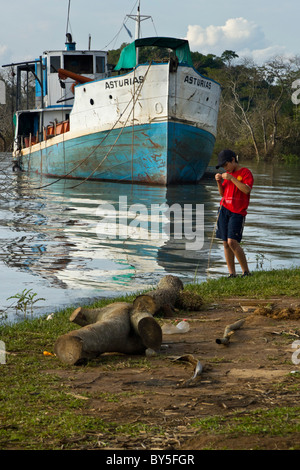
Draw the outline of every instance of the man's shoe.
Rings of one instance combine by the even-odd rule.
[[[241,277],[246,277],[251,275],[251,273],[247,271],[245,271],[242,275]]]
[[[228,278],[233,278],[237,277],[236,274],[230,274],[229,273]]]

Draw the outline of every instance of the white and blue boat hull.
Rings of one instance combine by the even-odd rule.
[[[169,63],[140,65],[129,73],[94,81],[76,86],[74,102],[69,118],[70,127],[68,131],[24,148],[18,156],[22,169],[54,177],[116,181],[165,185],[181,183],[197,183],[202,177],[210,160],[215,142],[220,94],[219,84],[199,74],[193,67],[186,65],[179,65],[175,71],[171,69]],[[47,119],[47,109],[44,109],[44,120]]]
[[[60,177],[80,179],[108,180],[154,184],[197,183],[204,174],[211,157],[216,137],[206,131],[180,123],[168,122],[136,126],[134,130],[134,143],[132,143],[132,127],[126,128],[118,138],[118,130],[113,130],[105,140],[106,132],[100,132],[62,141],[29,153],[23,156],[22,163],[22,169],[26,171],[32,171],[52,177]],[[117,145],[112,146],[117,138]],[[100,144],[104,138],[106,143]]]

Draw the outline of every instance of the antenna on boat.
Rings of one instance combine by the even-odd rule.
[[[66,35],[68,34],[69,20],[70,12],[70,8],[71,0],[69,0],[68,5],[67,21],[66,28]]]
[[[137,10],[136,23],[136,33],[135,38],[138,39],[140,38],[140,24],[141,20],[140,11],[140,0],[139,1]]]
[[[74,42],[73,41],[71,33],[69,33],[68,28],[69,28],[69,24],[70,8],[71,0],[69,0],[68,5],[67,21],[66,28],[66,40],[65,47],[66,45],[66,50],[75,50],[75,47],[76,43]]]
[[[129,18],[134,20],[137,24],[136,23],[135,39],[140,39],[140,26],[141,22],[146,20],[152,18],[151,16],[147,15],[141,15],[140,12],[140,0],[138,0],[137,14],[135,15],[125,15]],[[136,48],[137,60],[137,64],[138,62],[138,48]]]
[[[139,39],[140,37],[140,25],[142,21],[152,18],[151,16],[147,15],[141,15],[140,12],[140,0],[138,0],[138,4],[137,13],[136,15],[130,15],[132,14],[126,15],[128,18],[132,19],[137,22],[136,26],[135,39]]]

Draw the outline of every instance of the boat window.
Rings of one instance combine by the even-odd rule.
[[[19,115],[19,121],[18,134],[21,135],[25,136],[29,136],[29,134],[35,135],[35,134],[38,129],[39,116],[35,113],[25,112],[24,112]]]
[[[65,55],[64,58],[64,68],[70,71],[77,73],[83,73],[92,74],[93,72],[93,56],[91,55],[75,55],[71,54],[73,55]]]
[[[50,56],[50,73],[57,73],[58,69],[61,68],[61,57],[59,56]]]
[[[96,73],[104,73],[105,71],[105,61],[104,57],[98,56],[96,56]]]

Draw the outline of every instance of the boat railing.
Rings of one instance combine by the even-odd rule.
[[[59,122],[55,121],[50,123],[49,125],[44,127],[44,132],[43,137],[44,135],[44,140],[51,138],[69,131],[70,129],[70,125],[69,120]]]
[[[42,139],[39,139],[39,135],[38,131],[34,136],[31,132],[29,135],[18,136],[21,138],[21,148],[27,148],[40,142],[41,141],[45,141],[61,134],[67,133],[70,129],[70,125],[69,120],[65,120],[58,123],[56,120],[43,128]]]

